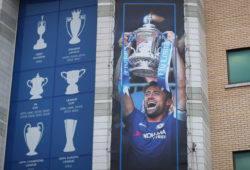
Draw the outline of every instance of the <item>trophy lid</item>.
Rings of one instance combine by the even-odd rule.
[[[36,77],[35,77],[30,81],[33,82],[39,82],[44,80],[44,78],[39,75],[39,72],[38,74],[37,72]]]
[[[149,14],[145,16],[144,15],[143,22],[144,23],[142,27],[139,28],[135,31],[136,33],[141,32],[155,32],[160,33],[160,32],[156,27],[155,25],[151,23],[152,19],[152,15],[151,13]]]
[[[160,33],[160,31],[156,28],[154,24],[144,24],[143,26],[139,28],[135,31],[136,33],[143,32],[150,32],[155,33],[153,32]]]

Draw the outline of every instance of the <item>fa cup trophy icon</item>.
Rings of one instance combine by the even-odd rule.
[[[37,29],[37,33],[39,34],[39,38],[36,43],[33,47],[34,50],[38,50],[43,49],[47,47],[47,44],[45,43],[43,38],[42,37],[42,36],[46,30],[46,21],[44,20],[44,16],[41,16],[41,21],[38,22]]]
[[[69,42],[69,44],[76,44],[80,42],[81,40],[80,41],[79,37],[83,30],[85,26],[86,19],[86,15],[80,15],[81,11],[82,10],[73,10],[72,13],[72,17],[67,17],[66,20],[66,28],[68,33],[71,38]],[[68,27],[69,27],[71,28],[69,29]],[[83,23],[82,21],[83,19]],[[67,25],[71,25],[69,26]]]
[[[75,131],[77,123],[77,120],[71,119],[65,119],[64,122],[65,126],[66,138],[66,144],[64,149],[63,152],[71,152],[75,151],[75,149],[73,141]]]
[[[82,69],[78,70],[73,70],[66,72],[61,72],[61,77],[65,79],[67,81],[68,85],[66,89],[65,95],[66,94],[77,94],[79,92],[78,87],[78,85],[76,84],[81,77],[82,77],[86,70],[85,69]]]
[[[48,82],[48,78],[46,77],[40,77],[39,73],[37,73],[36,77],[31,80],[29,80],[27,81],[27,85],[30,89],[31,87],[30,94],[32,95],[30,99],[30,100],[34,99],[38,99],[42,98],[41,94],[43,93],[43,86],[45,86]]]
[[[36,127],[32,127],[31,124],[26,124],[24,128],[24,138],[27,146],[29,150],[29,152],[25,155],[29,156],[33,156],[38,154],[37,153],[35,150],[39,143],[41,139],[43,134],[44,126],[42,122],[38,122]]]

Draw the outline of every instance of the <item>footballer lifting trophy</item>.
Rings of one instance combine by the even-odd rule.
[[[72,13],[72,17],[67,17],[66,20],[66,28],[68,33],[71,38],[69,42],[69,44],[76,44],[80,42],[81,40],[80,41],[79,37],[83,30],[85,25],[86,19],[86,15],[80,15],[81,11],[82,10],[73,10]],[[83,19],[83,23],[82,21]],[[71,26],[68,26],[69,25]]]
[[[33,156],[38,154],[37,153],[35,150],[41,139],[43,134],[44,126],[42,122],[38,122],[36,127],[32,127],[31,124],[26,124],[24,128],[24,137],[26,144],[28,146],[29,152],[25,155],[29,156]]]
[[[77,120],[71,119],[65,119],[64,122],[65,126],[66,138],[66,144],[64,149],[63,152],[71,152],[75,151],[75,149],[73,141],[75,131],[77,123]]]

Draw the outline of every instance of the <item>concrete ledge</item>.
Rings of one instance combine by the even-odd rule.
[[[225,89],[239,87],[250,86],[250,82],[245,82],[247,83],[242,83],[230,84],[225,86]]]

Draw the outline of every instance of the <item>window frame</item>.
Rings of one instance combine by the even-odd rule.
[[[233,160],[233,169],[236,170],[236,164],[235,159],[236,161],[235,156],[235,154],[244,153],[250,153],[250,150],[244,150],[240,151],[234,151],[232,152]]]
[[[230,76],[229,61],[229,56],[228,56],[230,52],[238,52],[236,51],[240,52],[238,51],[250,50],[250,47],[244,47],[240,48],[230,49],[226,50],[227,61],[227,65],[228,81],[228,85],[225,87],[228,88],[233,87],[246,86],[250,85],[250,80],[245,82],[234,83],[230,83]]]

